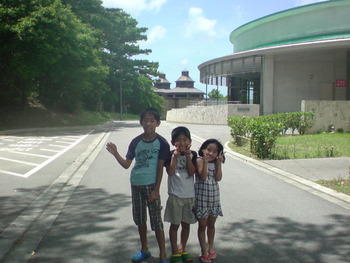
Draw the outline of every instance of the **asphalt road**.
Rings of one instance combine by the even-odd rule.
[[[105,148],[106,142],[111,141],[117,144],[120,152],[125,154],[130,140],[143,131],[137,121],[126,121],[93,130],[85,129],[57,134],[51,131],[49,135],[28,133],[24,139],[16,139],[14,135],[6,138],[22,141],[29,137],[33,146],[35,141],[60,136],[57,140],[62,144],[41,142],[38,147],[29,147],[29,141],[23,143],[27,152],[45,157],[24,155],[16,152],[25,150],[18,150],[10,152],[4,148],[15,147],[20,148],[18,141],[11,143],[1,141],[0,162],[0,169],[8,173],[0,173],[1,182],[0,187],[0,262],[119,262],[130,262],[130,258],[139,248],[137,229],[132,223],[129,177],[130,170],[123,170]],[[233,154],[228,151],[223,169],[223,179],[220,183],[222,204],[224,216],[217,220],[216,249],[219,256],[216,262],[224,263],[241,262],[318,262],[350,262],[350,204],[333,198],[309,184],[292,180],[280,173],[268,169],[264,166]],[[186,125],[191,130],[193,137],[192,149],[197,150],[205,138],[214,137],[224,142],[230,140],[229,128],[224,126],[196,125]],[[198,255],[200,250],[196,235],[196,225],[192,225],[188,248],[192,254]],[[144,262],[153,263],[157,262],[158,251],[153,232],[149,231],[149,240],[152,257]],[[163,122],[157,131],[170,141],[170,132],[177,124]],[[55,152],[48,156],[40,149],[53,149],[64,152],[43,166],[43,163],[59,153]],[[164,206],[167,197],[166,188],[166,176],[165,173],[162,185],[162,201]],[[64,139],[74,136],[74,140],[69,143]],[[14,166],[8,159],[19,161]],[[171,245],[167,241],[168,253]],[[38,169],[32,174],[30,169]],[[165,222],[166,229],[170,226]]]

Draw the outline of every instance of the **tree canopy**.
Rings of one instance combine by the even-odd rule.
[[[147,28],[137,26],[138,22],[121,9],[113,9],[103,8],[101,0],[3,0],[0,4],[0,70],[0,105],[25,105],[29,98],[34,97],[47,107],[73,112],[82,105],[90,110],[103,107],[108,110],[120,106],[120,90],[123,84],[123,107],[130,105],[130,112],[138,113],[141,107],[152,106],[160,109],[163,100],[153,91],[152,78],[159,75],[158,70],[158,63],[145,60],[137,60],[132,57],[141,54],[149,54],[151,50],[139,48],[138,42],[148,39],[145,33]]]
[[[220,91],[218,89],[214,88],[208,93],[208,97],[212,99],[224,99],[224,95],[220,93]]]

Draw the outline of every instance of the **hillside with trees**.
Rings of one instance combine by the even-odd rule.
[[[137,26],[138,22],[121,9],[113,9],[103,8],[101,0],[2,0],[0,4],[0,107],[12,106],[22,108],[30,101],[34,100],[38,101],[47,108],[69,112],[74,112],[80,108],[111,111],[120,107],[120,90],[123,86],[123,100],[129,105],[128,112],[137,113],[143,108],[151,105],[160,109],[163,99],[153,91],[152,79],[159,75],[158,63],[133,58],[141,54],[149,54],[151,50],[139,48],[138,42],[148,39],[145,34],[147,28]]]

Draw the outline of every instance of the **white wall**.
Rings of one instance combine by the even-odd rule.
[[[334,125],[335,131],[341,128],[346,132],[350,132],[350,101],[327,101],[323,100],[319,101],[311,100],[307,101],[303,100],[301,104],[301,110],[306,112],[311,111],[315,112],[316,121],[314,125],[307,133],[312,133],[320,131],[328,131],[329,125]]]
[[[346,79],[346,61],[347,57],[346,52],[332,52],[328,53],[324,52],[312,53],[301,53],[290,55],[282,55],[274,57],[274,76],[273,113],[286,112],[293,112],[300,111],[300,104],[302,100],[346,100],[346,89],[336,88],[335,83],[336,79]]]
[[[228,116],[259,116],[259,105],[236,104],[232,105],[226,105],[204,106],[190,106],[185,108],[177,109],[173,109],[167,112],[166,121],[173,122],[189,123],[198,124],[207,124],[228,125]]]

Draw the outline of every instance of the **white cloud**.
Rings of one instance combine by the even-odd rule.
[[[204,14],[203,9],[195,7],[189,9],[189,20],[187,24],[186,24],[185,34],[188,38],[189,37],[199,33],[201,34],[205,34],[212,37],[216,35],[215,27],[217,22],[216,20],[206,18]]]
[[[168,0],[103,0],[103,6],[109,8],[121,8],[126,12],[132,15],[132,16],[136,16],[145,11],[154,11],[158,12],[161,8]]]
[[[145,43],[145,45],[152,44],[162,39],[166,36],[166,33],[167,31],[165,27],[158,25],[148,30],[147,35],[147,40]]]
[[[189,61],[189,59],[185,58],[181,60],[180,63],[181,66],[185,66],[188,65]]]
[[[324,2],[328,0],[295,0],[295,5],[298,6],[306,5],[320,2]]]

